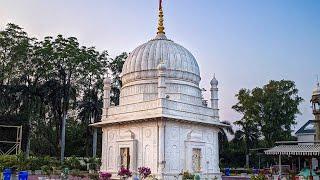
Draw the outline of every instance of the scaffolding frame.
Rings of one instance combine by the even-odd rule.
[[[15,151],[15,153],[16,155],[20,153],[21,149],[22,137],[22,126],[14,126],[4,125],[0,125],[0,128],[15,128],[16,130],[16,140],[14,141],[5,141],[0,139],[0,144],[7,144],[11,145],[9,149],[7,150],[1,149],[1,145],[0,148],[0,155],[8,155]]]

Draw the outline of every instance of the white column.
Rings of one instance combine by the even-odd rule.
[[[212,163],[214,163],[213,165],[213,169],[214,173],[220,173],[219,162],[219,145],[218,140],[219,142],[218,135],[218,130],[215,130],[213,134],[213,139],[214,143],[213,141],[214,153],[213,151],[214,155],[213,154],[214,158]]]
[[[103,127],[102,129],[102,148],[101,163],[101,168],[100,166],[101,171],[106,171],[107,169],[107,132]]]
[[[166,75],[166,66],[164,62],[163,61],[161,62],[160,63],[157,68],[158,68],[158,98],[162,99],[165,98],[166,98],[166,93],[165,95],[166,89],[166,85],[165,81]]]
[[[165,124],[164,119],[160,119],[160,121],[158,123],[158,136],[159,140],[158,149],[159,154],[157,155],[159,156],[158,169],[159,178],[162,179],[164,179],[163,175],[165,167],[166,162],[165,161]]]
[[[219,114],[218,99],[218,82],[216,78],[214,77],[216,76],[214,76],[210,83],[211,85],[210,92],[211,90],[211,107],[214,111],[214,116],[215,118],[219,118]]]
[[[102,121],[106,120],[108,108],[110,107],[110,95],[111,85],[111,81],[107,75],[105,75],[104,80],[104,85],[103,90],[104,88],[103,101],[103,106],[102,117]],[[108,131],[104,128],[106,127],[102,127],[102,152],[101,163],[101,170],[107,170],[107,166],[108,158],[110,158],[107,154],[108,148],[107,150],[108,144],[108,138],[107,140],[108,133],[107,135]]]

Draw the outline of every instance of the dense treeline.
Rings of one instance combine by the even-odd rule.
[[[119,88],[121,84],[119,77],[126,54],[125,52],[113,59],[109,57],[107,50],[100,52],[93,47],[82,46],[75,37],[66,37],[59,35],[56,37],[46,37],[42,40],[31,37],[20,27],[14,24],[8,24],[4,30],[0,31],[0,117],[0,124],[7,124],[4,119],[14,119],[18,122],[9,121],[13,124],[20,124],[24,123],[24,152],[36,155],[47,155],[59,157],[61,152],[61,146],[63,146],[63,134],[65,131],[66,142],[65,155],[89,156],[92,155],[92,139],[94,131],[88,125],[101,119],[103,81],[104,72],[110,72],[113,80],[112,91],[112,103],[117,105],[118,101]],[[24,119],[28,122],[19,122],[19,119]]]

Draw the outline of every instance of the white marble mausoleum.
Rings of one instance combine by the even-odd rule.
[[[204,100],[199,85],[201,78],[198,64],[194,56],[184,47],[167,38],[164,31],[162,6],[160,7],[158,33],[154,38],[139,46],[130,53],[124,64],[121,77],[122,85],[119,106],[110,106],[110,92],[111,80],[106,76],[104,83],[104,104],[102,121],[93,125],[102,128],[103,133],[102,152],[102,162],[101,171],[111,172],[115,178],[121,166],[128,168],[133,172],[137,172],[138,167],[145,166],[151,168],[152,173],[160,179],[172,179],[180,173],[186,171],[199,174],[203,177],[220,178],[218,143],[218,137],[219,127],[224,126],[219,122],[218,103],[218,82],[214,77],[211,82],[211,102],[210,108]]]

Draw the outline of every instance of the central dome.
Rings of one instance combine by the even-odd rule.
[[[155,38],[139,46],[130,53],[124,64],[121,75],[122,85],[120,96],[120,105],[154,100],[158,98],[158,90],[159,70],[164,69],[166,89],[166,96],[172,100],[200,105],[202,104],[202,100],[201,91],[199,87],[200,77],[199,67],[195,58],[189,51],[180,45],[166,38],[165,33],[158,33]]]
[[[200,76],[199,67],[195,58],[187,49],[176,43],[171,40],[167,39],[164,34],[158,34],[155,38],[139,46],[130,53],[124,64],[122,71],[122,78],[123,86],[130,82],[145,79],[155,79],[158,75],[157,70],[157,66],[162,62],[166,65],[167,71],[166,76],[170,79],[176,79],[191,82],[198,85],[200,81]]]
[[[199,87],[200,77],[199,67],[195,58],[189,51],[180,45],[168,39],[165,35],[163,23],[163,15],[162,8],[159,8],[159,14],[158,31],[155,38],[139,46],[131,52],[124,63],[121,75],[122,85],[120,93],[120,105],[133,104],[151,101],[166,97],[169,100],[197,105],[202,105],[202,95]]]

